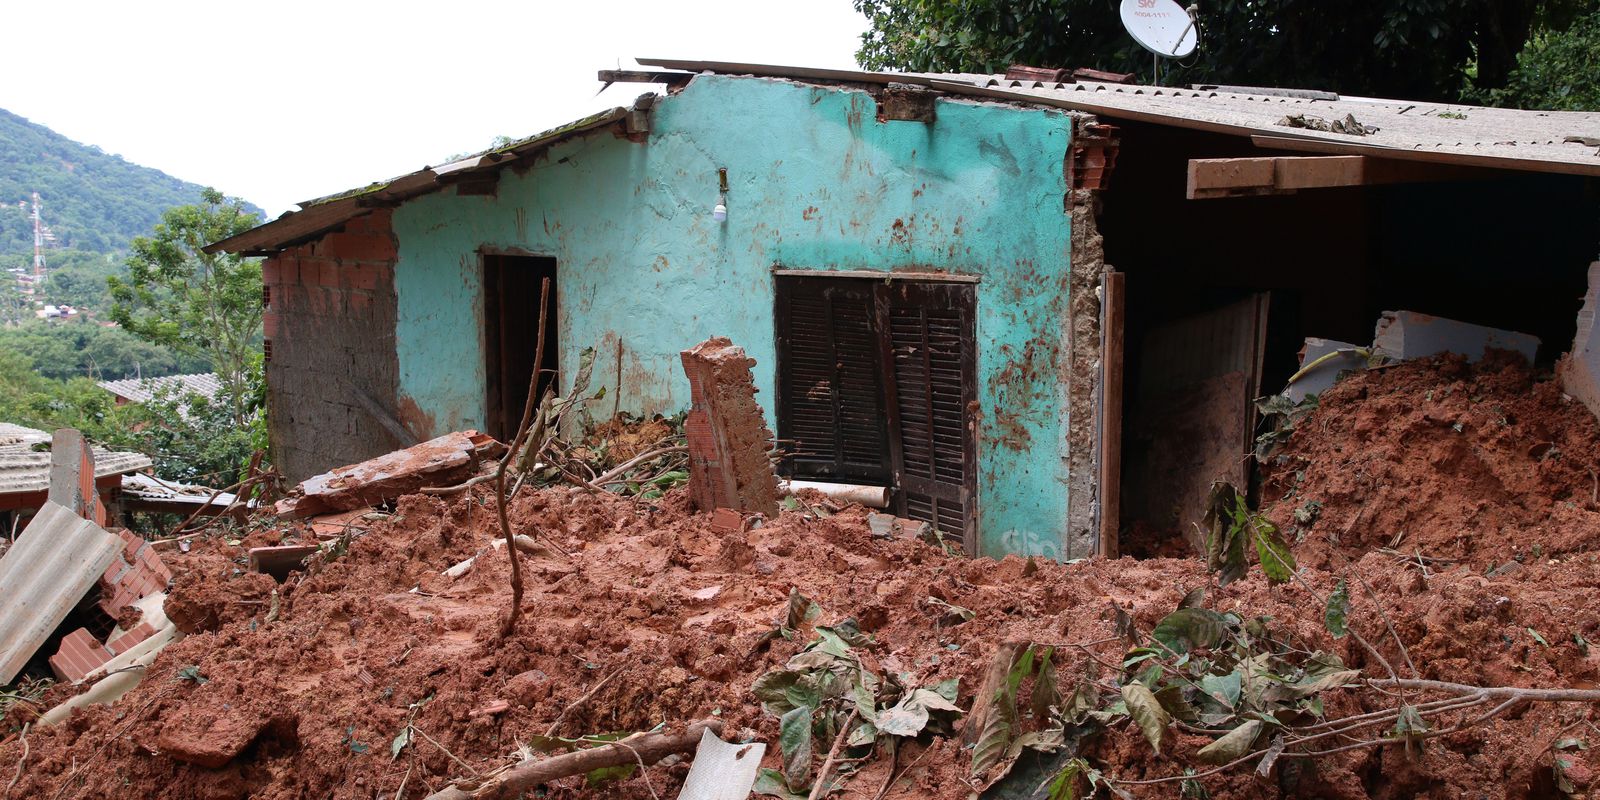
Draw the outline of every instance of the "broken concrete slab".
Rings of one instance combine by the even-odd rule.
[[[480,452],[496,444],[491,437],[470,430],[450,433],[406,449],[393,452],[353,465],[344,466],[308,479],[296,487],[288,498],[276,504],[276,512],[280,517],[299,518],[368,507],[426,487],[456,483],[471,477],[480,464]]]
[[[115,558],[123,543],[120,539],[61,505],[48,501],[0,560],[0,684],[9,683],[75,607]]]
[[[1481,360],[1490,349],[1520,353],[1532,364],[1536,356],[1541,341],[1535,336],[1409,311],[1384,311],[1376,326],[1373,348],[1376,353],[1392,360],[1410,360],[1446,353],[1460,354],[1473,362]]]
[[[690,492],[696,508],[704,513],[723,507],[746,513],[759,513],[774,519],[778,514],[778,482],[772,463],[773,435],[767,427],[762,410],[755,398],[756,390],[751,369],[756,362],[725,337],[713,337],[680,354],[690,385],[691,408],[685,422],[690,464]]]
[[[316,545],[282,545],[280,546],[254,547],[249,550],[249,568],[253,571],[260,572],[270,575],[279,582],[286,580],[292,571],[303,568],[304,560],[320,551],[320,547]]]
[[[1563,355],[1557,366],[1556,371],[1564,392],[1582,403],[1596,416],[1600,416],[1600,334],[1595,323],[1600,307],[1600,260],[1589,265],[1587,291],[1577,318],[1577,329],[1571,351]]]
[[[1320,395],[1335,384],[1341,375],[1347,372],[1367,369],[1368,357],[1363,354],[1368,348],[1344,342],[1308,336],[1300,352],[1300,376],[1287,386],[1284,393],[1289,400],[1297,404],[1312,395]]]

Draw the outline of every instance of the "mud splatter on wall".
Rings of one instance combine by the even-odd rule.
[[[1070,251],[1063,168],[1073,126],[1064,112],[939,99],[935,123],[875,120],[874,100],[863,91],[751,78],[700,76],[679,93],[657,103],[647,140],[639,144],[602,132],[555,146],[530,169],[502,174],[495,196],[457,196],[450,190],[409,201],[393,214],[400,252],[397,270],[399,390],[444,429],[482,425],[484,396],[479,250],[516,249],[557,258],[561,367],[569,377],[583,348],[597,346],[605,366],[617,335],[624,341],[628,384],[621,387],[621,408],[635,413],[677,412],[689,402],[678,351],[713,335],[728,336],[755,358],[759,400],[772,420],[775,350],[772,269],[942,271],[978,275],[979,508],[982,551],[1062,555],[1067,518],[1060,363]],[[728,170],[727,221],[713,220],[719,167]]]

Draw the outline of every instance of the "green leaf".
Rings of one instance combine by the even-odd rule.
[[[633,776],[638,767],[638,763],[627,763],[621,765],[598,768],[587,773],[585,779],[586,786],[594,787],[607,782],[625,780]]]
[[[917,736],[927,724],[932,711],[961,713],[959,708],[939,694],[928,689],[918,688],[910,692],[893,707],[877,714],[876,724],[879,731],[886,734],[907,737]]]
[[[1548,647],[1549,645],[1548,641],[1533,628],[1527,626],[1526,630],[1535,641],[1541,645]]]
[[[876,740],[879,732],[876,726],[869,722],[862,722],[847,736],[846,747],[856,747],[871,744]]]
[[[959,678],[950,678],[937,684],[932,687],[932,691],[938,694],[945,699],[953,703],[956,701],[959,690]]]
[[[1349,612],[1349,596],[1346,581],[1342,579],[1337,583],[1335,590],[1328,599],[1324,614],[1325,627],[1336,640],[1343,637],[1348,633],[1347,624]]]
[[[1225,481],[1217,481],[1212,484],[1207,500],[1207,509],[1203,518],[1207,547],[1207,566],[1210,571],[1218,573],[1218,582],[1222,587],[1243,576],[1247,565],[1245,551],[1245,533],[1235,511],[1241,502],[1235,488]]]
[[[979,735],[974,745],[970,774],[974,777],[984,776],[991,769],[1001,764],[1008,749],[1015,729],[1015,705],[1012,697],[1008,712],[1006,695],[1003,688],[996,691],[994,702],[988,707],[986,716],[969,720],[967,724],[979,724]],[[990,776],[990,781],[996,781],[1004,775],[1003,770],[1000,775]]]
[[[1206,609],[1189,607],[1177,610],[1161,620],[1151,632],[1151,637],[1176,654],[1187,653],[1194,649],[1212,649],[1226,639],[1236,618]]]
[[[1404,741],[1407,752],[1410,753],[1414,744],[1420,748],[1422,735],[1428,732],[1429,728],[1427,724],[1416,707],[1411,705],[1401,705],[1396,722],[1391,732],[1391,736]]]
[[[808,784],[812,767],[812,733],[813,713],[811,707],[801,706],[781,716],[779,741],[783,759],[783,773],[789,786],[804,786]]]
[[[1297,567],[1294,557],[1280,536],[1277,527],[1263,517],[1251,514],[1250,521],[1251,537],[1254,541],[1263,572],[1271,583],[1281,583],[1291,579]]]
[[[1242,757],[1251,751],[1253,744],[1259,736],[1265,724],[1259,720],[1248,720],[1225,735],[1202,748],[1196,754],[1196,758],[1204,762],[1217,765],[1229,763]]]
[[[391,761],[396,760],[401,752],[411,743],[411,728],[409,724],[391,741]]]
[[[1047,800],[1077,800],[1080,781],[1088,765],[1083,759],[1076,758],[1071,760],[1049,781],[1047,793]]]
[[[1132,682],[1121,686],[1121,696],[1127,707],[1129,713],[1152,746],[1156,753],[1160,754],[1162,741],[1171,719],[1148,687],[1140,683]]]
[[[791,790],[783,775],[779,770],[768,768],[761,768],[757,774],[757,778],[752,787],[752,791],[757,794],[781,798],[781,800],[808,800],[808,794]]]
[[[1236,710],[1238,706],[1242,683],[1242,675],[1236,671],[1225,675],[1207,675],[1198,680],[1198,685],[1208,698],[1218,704],[1231,710]]]
[[[1059,704],[1060,700],[1056,671],[1052,662],[1052,649],[1046,649],[1041,655],[1030,701],[1030,709],[1036,718],[1043,719],[1048,717],[1051,709]]]

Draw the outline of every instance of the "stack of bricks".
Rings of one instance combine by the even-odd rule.
[[[172,575],[151,546],[141,538],[125,529],[115,532],[124,542],[124,547],[99,580],[100,597],[99,608],[111,618],[116,618],[125,607],[144,597],[166,590]]]
[[[777,481],[770,454],[774,438],[765,423],[761,407],[757,404],[751,367],[756,363],[727,339],[716,336],[680,354],[690,385],[691,409],[685,423],[690,465],[690,494],[697,508],[704,513],[722,508],[777,517]]]
[[[103,645],[86,629],[81,627],[64,637],[57,653],[49,658],[49,665],[59,681],[72,682],[79,680],[114,657],[122,654],[154,635],[155,629],[148,623],[142,622],[135,627]]]

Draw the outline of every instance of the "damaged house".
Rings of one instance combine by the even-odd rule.
[[[545,367],[566,387],[591,349],[594,377],[626,413],[674,414],[690,404],[679,352],[711,336],[727,336],[755,359],[756,384],[790,477],[890,487],[892,511],[963,536],[968,552],[1037,554],[1063,559],[1116,554],[1127,532],[1185,537],[1213,478],[1244,484],[1257,426],[1254,398],[1278,391],[1298,369],[1306,339],[1372,343],[1376,320],[1409,351],[1484,348],[1451,319],[1504,331],[1538,363],[1550,365],[1573,343],[1600,240],[1600,115],[1470,108],[1241,87],[1162,88],[1078,80],[1057,71],[1020,70],[1010,76],[898,74],[656,60],[652,72],[602,72],[601,79],[665,85],[661,94],[487,152],[317,201],[208,249],[263,256],[271,436],[279,466],[292,481],[463,428],[507,438],[515,431],[532,374]],[[533,363],[543,280],[554,288],[544,365]]]

